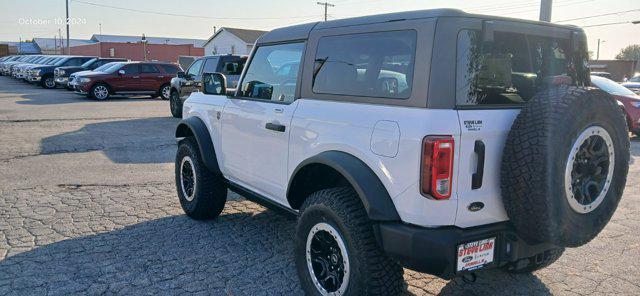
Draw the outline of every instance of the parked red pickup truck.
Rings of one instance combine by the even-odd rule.
[[[154,98],[159,96],[163,99],[169,99],[170,95],[170,82],[177,72],[183,70],[177,65],[168,63],[150,62],[117,62],[108,67],[85,73],[75,76],[69,83],[76,93],[82,95],[100,100],[104,100],[108,99],[110,95],[149,95]]]

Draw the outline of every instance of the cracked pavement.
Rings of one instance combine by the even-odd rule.
[[[63,90],[45,90],[0,76],[0,199],[0,295],[64,295],[84,294],[162,295],[185,294],[216,295],[301,295],[292,255],[295,222],[232,193],[222,215],[214,221],[199,222],[187,218],[180,209],[173,183],[173,160],[176,148],[173,133],[177,120],[169,117],[168,102],[141,98],[118,98],[104,102],[91,101]],[[632,162],[625,195],[613,219],[597,239],[582,247],[568,250],[560,260],[548,268],[529,275],[512,275],[496,270],[479,273],[477,281],[471,284],[459,279],[447,281],[406,269],[406,294],[423,295],[439,294],[448,295],[583,295],[640,294],[640,141],[636,136],[632,141]]]

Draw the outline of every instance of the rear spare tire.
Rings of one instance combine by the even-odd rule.
[[[554,86],[539,92],[525,105],[513,124],[504,149],[501,172],[501,185],[504,203],[507,214],[520,235],[529,242],[547,242],[562,247],[575,247],[583,245],[596,237],[608,222],[615,211],[625,188],[629,159],[629,142],[627,126],[623,115],[612,97],[599,89],[570,86]]]

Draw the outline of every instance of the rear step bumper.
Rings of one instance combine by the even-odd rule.
[[[401,263],[404,267],[437,276],[448,280],[465,272],[457,272],[457,249],[459,245],[470,242],[495,237],[494,261],[481,269],[487,269],[504,266],[522,259],[534,256],[555,247],[546,243],[530,245],[519,237],[510,223],[504,222],[463,229],[455,226],[435,228],[424,228],[395,222],[391,223],[382,222],[375,225],[375,232],[377,240],[387,254]]]

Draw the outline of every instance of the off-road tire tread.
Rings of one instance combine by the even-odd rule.
[[[351,237],[345,239],[353,243],[353,248],[356,254],[350,254],[350,262],[353,262],[351,270],[355,270],[355,264],[362,264],[364,272],[360,275],[362,287],[350,287],[347,291],[352,291],[356,288],[363,295],[398,295],[402,289],[403,281],[403,269],[398,263],[387,256],[381,249],[374,236],[372,221],[368,217],[363,205],[355,192],[349,187],[338,187],[318,191],[310,195],[304,202],[300,210],[301,216],[309,208],[319,206],[334,212],[348,231],[342,235]],[[299,234],[296,239],[304,241],[298,243],[306,244],[306,233],[302,238]],[[350,282],[350,286],[355,283]]]
[[[227,197],[227,189],[222,176],[211,172],[205,165],[201,158],[199,149],[195,139],[190,136],[180,141],[176,155],[176,163],[175,172],[176,188],[182,208],[188,216],[196,220],[201,220],[212,219],[218,217],[224,208]],[[190,202],[183,198],[181,193],[180,168],[180,164],[183,157],[186,153],[190,156],[196,171],[197,184],[194,199]],[[187,204],[195,202],[192,208]]]
[[[172,91],[169,99],[170,109],[171,113],[174,118],[182,118],[182,108],[180,100],[179,95],[177,95],[177,91],[173,90],[175,91]],[[172,105],[172,103],[176,100],[178,101],[175,103],[177,107],[175,110]],[[176,99],[174,96],[174,95],[178,97]]]

